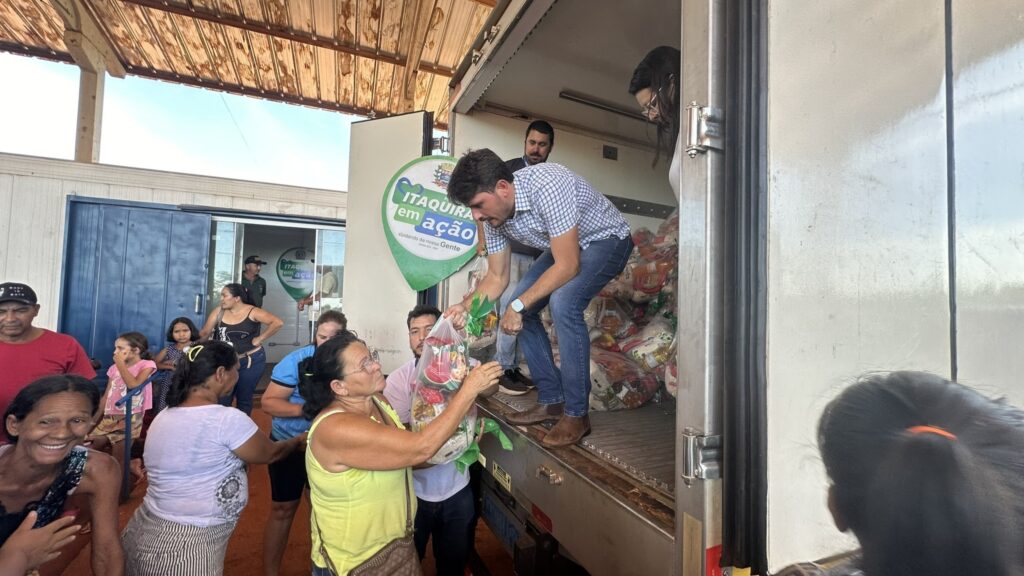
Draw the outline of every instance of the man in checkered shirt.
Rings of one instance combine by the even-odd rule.
[[[538,392],[537,406],[507,418],[512,424],[532,424],[558,420],[542,441],[548,447],[569,446],[590,432],[588,412],[590,387],[590,340],[582,312],[605,285],[622,271],[633,248],[629,226],[616,208],[581,177],[556,163],[540,163],[514,172],[489,148],[468,152],[455,166],[447,189],[450,201],[470,207],[474,218],[483,224],[488,256],[488,272],[473,294],[444,312],[458,328],[465,324],[466,311],[475,295],[497,301],[508,284],[511,258],[508,238],[544,251],[514,289],[514,298],[501,314],[501,330],[517,335]],[[554,365],[551,345],[540,319],[539,312],[549,304],[557,335],[562,370]]]

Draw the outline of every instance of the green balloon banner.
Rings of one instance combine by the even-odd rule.
[[[477,230],[469,208],[449,202],[446,188],[457,159],[451,157],[429,156],[411,161],[401,168],[389,182],[382,200],[382,220],[390,249],[400,270],[411,288],[418,291],[431,287],[456,272],[473,257],[477,240]]]
[[[314,284],[315,267],[310,250],[300,247],[287,249],[278,259],[275,267],[278,278],[286,292],[296,301],[301,300],[312,293]]]

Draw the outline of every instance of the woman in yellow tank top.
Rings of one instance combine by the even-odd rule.
[[[313,575],[330,575],[321,551],[321,534],[324,538],[323,549],[341,576],[362,563],[394,539],[404,536],[407,518],[406,490],[412,491],[409,468],[430,458],[451,435],[480,392],[496,383],[502,368],[494,362],[479,366],[471,372],[445,411],[418,433],[406,431],[382,394],[385,383],[377,355],[352,333],[345,331],[318,347],[315,355],[299,368],[303,378],[299,388],[306,401],[302,413],[313,421],[307,440],[306,465],[310,488]],[[415,514],[415,497],[408,514]]]

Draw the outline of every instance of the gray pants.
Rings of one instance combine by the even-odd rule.
[[[145,504],[139,506],[123,532],[122,537],[126,563],[125,576],[221,576],[228,542],[237,522],[207,527],[185,525],[161,519],[148,510]]]

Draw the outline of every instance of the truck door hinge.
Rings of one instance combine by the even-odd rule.
[[[686,484],[692,484],[695,479],[717,479],[721,477],[721,435],[707,436],[697,430],[686,428],[682,435],[682,469],[681,476]]]
[[[686,107],[686,152],[690,158],[695,158],[698,153],[706,153],[708,149],[723,150],[723,139],[722,112],[719,108],[701,105],[694,101]]]

